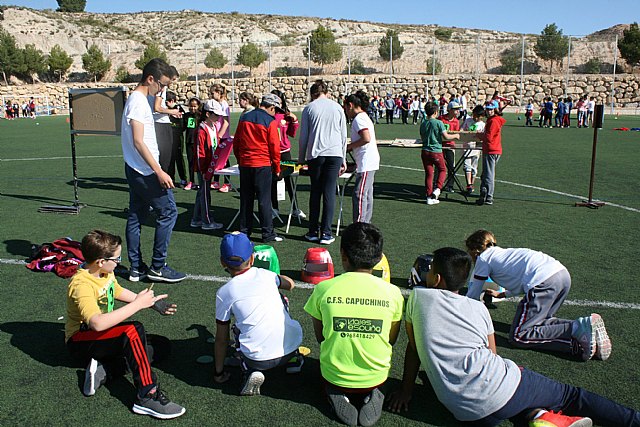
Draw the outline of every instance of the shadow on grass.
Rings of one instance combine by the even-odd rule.
[[[411,203],[424,204],[425,196],[424,197],[425,191],[424,185],[417,185],[402,183],[376,182],[374,185],[374,198],[378,200],[387,200]],[[348,196],[350,199],[350,191],[347,191],[345,195],[345,199],[346,201]]]
[[[56,367],[60,366],[74,368],[78,368],[81,364],[70,356],[64,343],[64,324],[50,322],[36,321],[34,322],[8,322],[0,325],[0,330],[11,335],[10,341],[11,345],[17,348],[34,360],[52,367]]]
[[[54,198],[38,195],[11,194],[6,193],[2,193],[2,196],[9,197],[21,200],[31,201],[49,204],[53,203],[57,205],[70,206],[74,205],[74,201],[70,199],[66,199]],[[83,207],[92,207],[106,209],[117,209],[108,206],[89,204],[82,203],[82,199],[79,204]]]
[[[6,246],[7,252],[14,255],[22,256],[28,259],[32,254],[32,249],[33,243],[26,240],[18,239],[8,239],[3,242]]]
[[[515,346],[510,343],[508,338],[511,327],[511,325],[503,322],[495,321],[493,323],[495,332],[496,331],[507,335],[505,336],[495,334],[496,347],[499,347],[527,351],[532,351],[556,357],[560,359],[572,361],[577,361],[578,359],[570,353],[564,353],[542,349],[529,348],[527,349],[520,348]]]
[[[126,179],[122,178],[96,177],[83,177],[78,179],[78,187],[82,189],[94,189],[116,191],[120,191],[129,192],[129,187]],[[73,186],[73,180],[67,182],[68,185]]]

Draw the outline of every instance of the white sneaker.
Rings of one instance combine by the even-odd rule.
[[[436,188],[433,192],[431,197],[437,200],[438,199],[440,194],[441,194],[441,190],[438,188]]]
[[[426,202],[427,202],[427,205],[435,205],[440,203],[440,201],[438,199],[434,198],[428,198]]]
[[[295,209],[293,212],[293,216],[298,218],[299,219],[306,219],[307,216],[306,215],[303,211],[299,209]]]
[[[224,226],[222,225],[224,224],[213,222],[209,223],[203,223],[201,227],[204,230],[215,230],[220,229]]]

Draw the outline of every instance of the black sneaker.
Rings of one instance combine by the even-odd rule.
[[[327,387],[326,389],[328,398],[332,408],[337,418],[344,423],[350,426],[357,426],[358,420],[358,409],[351,403],[346,395],[337,390],[332,387]]]
[[[358,419],[361,426],[368,427],[373,426],[381,417],[384,400],[384,394],[377,388],[364,398],[363,405],[360,409]]]
[[[254,371],[247,375],[246,376],[243,385],[240,392],[240,396],[247,396],[260,395],[260,387],[264,382],[265,378],[263,373],[259,371]]]
[[[159,282],[176,283],[181,281],[186,278],[186,274],[175,271],[166,264],[158,270],[151,268],[149,270],[147,277],[151,280]]]
[[[265,243],[274,242],[280,242],[284,241],[284,238],[280,236],[276,235],[273,236],[268,238],[263,238],[263,242]]]
[[[312,242],[317,242],[320,240],[317,233],[308,232],[308,233],[304,235],[304,237],[307,241]]]
[[[329,245],[335,241],[335,237],[329,234],[323,234],[319,242],[320,244],[325,245]]]
[[[185,408],[170,401],[166,395],[157,387],[155,393],[149,393],[143,398],[138,398],[132,409],[135,414],[148,415],[160,419],[170,419],[178,417],[185,413]]]
[[[131,267],[131,268],[129,272],[129,281],[133,282],[137,282],[141,280],[143,280],[147,278],[149,272],[149,268],[146,264],[142,263],[140,267],[136,268]]]
[[[98,388],[105,383],[107,377],[106,372],[102,364],[95,359],[91,359],[86,369],[85,374],[85,379],[83,389],[83,394],[88,397],[89,396],[93,396]]]
[[[304,364],[304,356],[300,354],[297,354],[297,355],[293,357],[287,362],[286,367],[286,373],[289,374],[293,374],[300,373]]]

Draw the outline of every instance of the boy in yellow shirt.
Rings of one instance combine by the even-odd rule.
[[[151,370],[145,328],[138,322],[126,320],[140,310],[151,307],[165,315],[176,314],[176,305],[165,302],[166,294],[156,296],[150,287],[137,294],[120,286],[115,278],[114,270],[121,260],[121,237],[99,230],[93,230],[83,238],[81,247],[86,263],[72,278],[67,291],[67,320],[65,326],[65,339],[69,352],[74,356],[88,362],[83,390],[85,396],[91,396],[106,381],[108,373],[112,375],[121,370],[122,358],[132,373],[138,395],[132,409],[134,413],[165,419],[178,417],[185,412],[184,408],[170,401],[158,387],[156,376]],[[126,302],[124,306],[115,309],[115,300]]]

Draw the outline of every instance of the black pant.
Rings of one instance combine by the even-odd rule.
[[[159,153],[159,165],[164,172],[169,174],[173,150],[173,133],[171,123],[163,123],[155,122],[155,130]]]
[[[183,142],[183,137],[182,132],[173,127],[172,152],[171,160],[168,173],[175,182],[174,178],[176,167],[178,174],[180,181],[186,181],[187,178],[186,173],[184,159],[182,150]]]
[[[67,342],[68,349],[72,356],[80,358],[87,362],[92,358],[97,360],[105,366],[105,370],[110,376],[123,375],[126,367],[131,373],[140,398],[144,396],[155,387],[157,380],[150,366],[150,362],[147,352],[147,339],[143,324],[135,322],[125,322],[101,332],[90,330],[77,332]],[[126,365],[121,365],[123,357]]]
[[[189,171],[189,178],[188,182],[195,183],[194,178],[195,180],[194,173],[194,154],[193,152],[194,148],[194,144],[192,143],[188,143],[187,141],[186,145],[186,149],[187,159]]]
[[[331,229],[333,220],[337,187],[337,182],[340,168],[343,163],[343,157],[319,157],[308,161],[310,179],[311,183],[309,209],[309,233],[314,234],[318,232],[320,212],[321,198],[323,206],[322,216],[320,227],[321,235],[332,235]]]
[[[263,240],[268,240],[276,236],[273,228],[271,210],[271,194],[272,172],[271,166],[259,167],[244,167],[240,166],[240,212],[239,217],[240,231],[250,236],[253,225],[253,206],[257,195],[260,222],[262,231],[262,236]]]
[[[279,206],[277,198],[277,179],[275,173],[273,176],[271,192],[271,199],[272,207],[277,210],[279,209]],[[292,204],[294,200],[293,186],[291,178],[288,176],[283,178],[285,183],[285,187]],[[291,161],[292,159],[290,150],[285,152],[281,152],[281,161]]]
[[[393,118],[394,110],[392,109],[386,109],[386,123],[389,124],[389,123],[393,124]]]
[[[405,109],[402,109],[401,111],[402,123],[404,124],[408,124],[408,119],[409,111]]]

